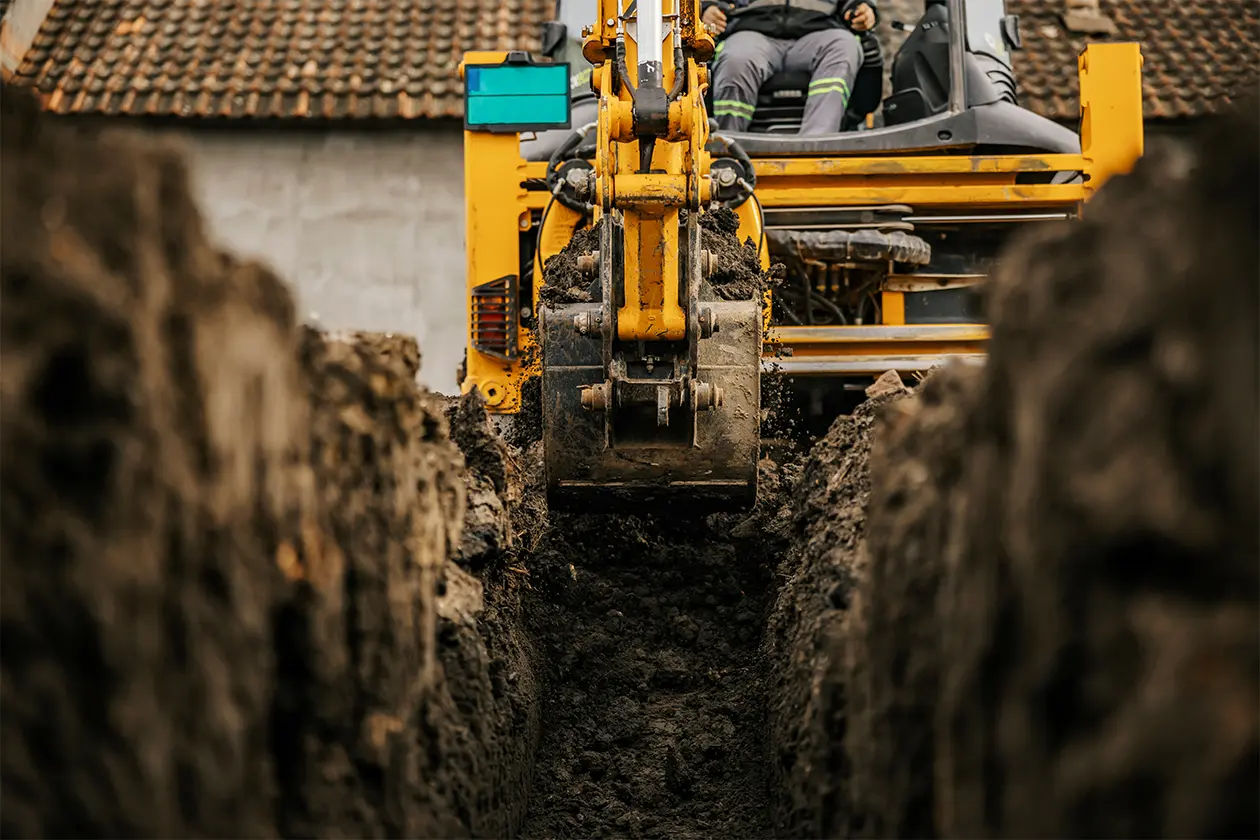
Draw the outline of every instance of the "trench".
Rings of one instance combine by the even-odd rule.
[[[659,518],[583,516],[557,518],[526,563],[532,580],[525,620],[544,657],[547,683],[532,796],[521,836],[527,838],[560,836],[707,837],[765,837],[769,829],[766,774],[763,759],[765,714],[759,646],[772,580],[767,559],[752,542],[730,538],[731,519]]]

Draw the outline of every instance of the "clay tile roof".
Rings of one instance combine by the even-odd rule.
[[[462,88],[456,69],[465,50],[536,49],[539,24],[553,15],[555,0],[56,0],[17,72],[18,79],[34,84],[54,112],[190,117],[355,118],[450,118],[462,114]]]
[[[1144,115],[1148,119],[1191,119],[1221,110],[1256,77],[1260,63],[1260,5],[1253,0],[1097,0],[1097,18],[1078,9],[1096,4],[1080,4],[1071,16],[1065,0],[1007,0],[1008,13],[1020,15],[1025,50],[1014,54],[1022,104],[1052,119],[1073,120],[1079,115],[1077,57],[1090,41],[1137,41],[1143,52]],[[1105,29],[1110,20],[1112,33],[1090,34],[1089,29]]]
[[[1215,112],[1231,101],[1257,74],[1260,61],[1260,4],[1253,0],[1011,0],[1006,0],[1007,13],[1019,16],[1025,50],[1014,53],[1021,105],[1050,118],[1071,122],[1079,117],[1077,57],[1088,43],[1098,41],[1138,41],[1143,51],[1144,112],[1147,119],[1193,118]],[[888,57],[886,63],[891,68],[891,56],[906,36],[889,28],[893,19],[914,24],[923,12],[923,0],[880,0],[881,26]]]

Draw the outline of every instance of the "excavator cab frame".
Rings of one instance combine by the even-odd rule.
[[[572,110],[576,128],[530,134],[468,129],[465,136],[470,335],[462,388],[479,388],[493,414],[517,414],[527,389],[540,387],[550,496],[556,506],[588,508],[602,499],[620,506],[651,505],[668,499],[709,500],[719,507],[745,506],[755,500],[761,375],[783,377],[817,396],[836,393],[888,371],[923,372],[953,357],[982,362],[988,330],[972,301],[1005,238],[1024,224],[1077,217],[1107,177],[1127,171],[1142,152],[1141,57],[1137,44],[1091,44],[1079,57],[1081,116],[1078,135],[1022,109],[993,84],[967,47],[964,0],[948,0],[948,43],[950,88],[944,109],[893,126],[814,137],[713,134],[704,105],[713,40],[697,22],[699,0],[647,3],[600,0],[600,18],[584,32],[583,54],[590,67],[588,101]],[[763,301],[743,301],[730,312],[706,286],[696,217],[719,203],[739,216],[739,238],[756,243],[762,264],[788,263],[788,282]],[[547,305],[540,298],[544,265],[580,235],[590,248],[579,261],[589,277],[589,300]],[[644,7],[659,9],[660,49],[646,53],[661,69],[645,69],[635,39]],[[469,53],[463,67],[505,61],[505,53]],[[800,317],[802,295],[823,317]],[[487,330],[502,317],[511,329]]]

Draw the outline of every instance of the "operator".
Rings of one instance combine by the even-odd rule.
[[[865,53],[856,34],[870,31],[878,21],[874,0],[703,0],[701,18],[721,36],[714,64],[714,112],[720,131],[744,132],[751,122],[760,87],[777,72],[808,71],[811,77],[800,132],[801,136],[838,133]]]

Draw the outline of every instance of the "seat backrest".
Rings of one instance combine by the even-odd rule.
[[[781,105],[791,102],[798,102],[803,109],[805,97],[810,81],[810,75],[806,72],[781,72],[775,74],[764,84],[759,92],[757,107],[764,105],[771,106]]]

